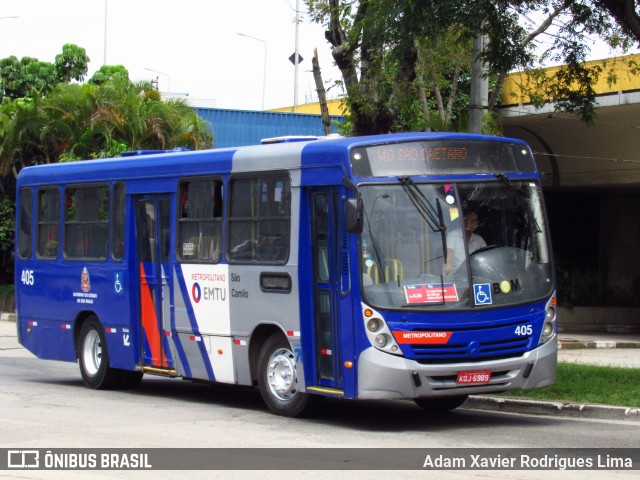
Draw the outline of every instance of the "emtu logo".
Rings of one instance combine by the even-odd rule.
[[[192,297],[195,303],[199,303],[201,299],[202,294],[200,285],[197,282],[193,284],[192,289]]]

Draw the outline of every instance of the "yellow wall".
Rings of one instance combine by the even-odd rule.
[[[319,101],[313,103],[298,105],[295,109],[291,106],[272,109],[269,111],[276,112],[310,114],[321,114]],[[343,100],[339,99],[327,100],[329,114],[333,116],[343,116],[346,108],[343,104]]]
[[[640,54],[609,58],[601,60],[597,60],[585,63],[590,66],[597,65],[601,65],[603,69],[595,86],[595,90],[597,94],[615,93],[621,91],[635,90],[640,89],[640,76],[632,74],[629,70],[628,65],[629,61],[635,61],[640,68]],[[529,98],[521,94],[520,89],[520,85],[526,85],[529,79],[526,72],[514,72],[505,79],[503,90],[503,105],[510,105],[530,102]],[[608,73],[611,69],[617,76],[617,82],[610,85],[607,81]],[[559,67],[550,67],[542,70],[549,76],[553,76],[559,69]]]

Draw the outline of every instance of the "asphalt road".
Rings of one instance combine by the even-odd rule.
[[[180,448],[276,448],[295,456],[294,448],[422,448],[426,451],[436,448],[466,448],[480,452],[485,448],[543,448],[551,450],[566,447],[593,448],[640,448],[640,422],[563,418],[491,412],[463,409],[434,417],[427,415],[410,401],[362,401],[326,400],[314,418],[292,419],[275,416],[268,412],[255,388],[197,384],[180,380],[146,377],[138,389],[130,391],[94,391],[83,387],[77,364],[39,360],[17,345],[11,329],[15,324],[0,323],[0,448]],[[278,478],[302,474],[306,478],[326,478],[346,475],[350,478],[377,478],[391,474],[395,478],[530,478],[602,478],[603,471],[476,470],[466,471],[425,472],[408,470],[392,472],[363,471],[333,472],[228,471],[188,472],[151,471],[143,472],[91,472],[91,478],[163,478],[188,476],[192,478]],[[0,471],[0,478],[87,478],[87,472],[61,471]],[[637,478],[638,471],[621,470],[607,473],[611,478]]]

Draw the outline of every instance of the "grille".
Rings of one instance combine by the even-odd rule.
[[[420,363],[426,364],[483,361],[507,358],[511,358],[519,356],[531,349],[531,337],[519,337],[506,339],[486,341],[471,341],[464,343],[458,343],[443,345],[432,345],[410,344],[409,347],[414,358]]]

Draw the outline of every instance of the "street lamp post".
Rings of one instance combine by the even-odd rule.
[[[104,5],[104,28],[103,51],[103,65],[106,65],[107,61],[107,39],[108,17],[108,0],[105,0]]]
[[[294,105],[293,110],[295,113],[298,103],[298,87],[299,65],[299,29],[300,19],[299,0],[296,0],[295,23],[295,48],[294,57],[295,55],[294,64]]]
[[[267,42],[261,39],[245,34],[241,33],[237,33],[237,35],[249,38],[262,43],[264,46],[264,55],[263,78],[262,101],[262,109],[264,112],[265,104],[266,80],[267,56]]]
[[[170,84],[171,80],[170,76],[167,74],[150,68],[144,67],[145,70],[153,72],[167,77],[168,79],[168,86],[167,93],[169,93],[171,92],[171,88]]]

